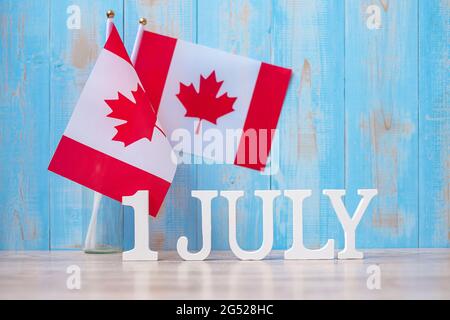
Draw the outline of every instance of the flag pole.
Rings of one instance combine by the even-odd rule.
[[[87,233],[84,246],[84,251],[87,253],[92,252],[90,253],[95,253],[96,249],[96,233],[98,213],[102,197],[101,193],[94,191],[94,195],[92,211]],[[106,27],[106,39],[108,39],[110,33],[113,25],[113,21],[115,14],[113,10],[108,10],[106,13],[107,18]]]
[[[106,13],[107,18],[106,27],[106,38],[107,40],[111,32],[114,18],[115,16],[115,14],[113,10],[108,10]]]
[[[136,61],[137,57],[137,56],[141,42],[141,41],[145,26],[147,23],[147,22],[146,18],[141,17],[139,20],[139,26],[136,37],[131,56],[131,61],[133,64],[134,65]]]

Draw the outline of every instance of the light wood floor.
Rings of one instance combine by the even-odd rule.
[[[7,299],[215,299],[372,299],[393,298],[408,299],[412,298],[425,299],[450,299],[450,249],[410,249],[406,250],[365,250],[366,256],[365,260],[301,261],[286,261],[281,259],[283,252],[274,252],[267,260],[252,262],[238,261],[229,253],[213,253],[206,262],[182,262],[175,252],[161,252],[159,262],[122,262],[120,254],[100,255],[85,254],[81,252],[0,252],[0,299]],[[81,290],[67,290],[66,282],[68,275],[65,270],[72,265],[80,266],[81,273]],[[374,264],[379,265],[381,272],[381,290],[368,290],[366,283],[368,277],[367,268]]]

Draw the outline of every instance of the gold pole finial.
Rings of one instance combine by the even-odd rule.
[[[106,13],[107,18],[114,18],[115,14],[113,10],[108,10]]]
[[[146,18],[141,17],[139,20],[139,23],[144,26],[148,23],[147,22]]]

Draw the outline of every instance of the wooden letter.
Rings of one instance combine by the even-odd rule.
[[[224,197],[228,200],[229,212],[229,243],[232,251],[240,260],[261,260],[271,251],[273,243],[273,200],[282,193],[278,190],[256,190],[254,194],[263,200],[263,238],[262,245],[258,250],[250,251],[242,250],[237,242],[236,231],[236,204],[238,199],[244,195],[244,191],[221,191],[220,195]]]
[[[134,211],[134,248],[128,251],[122,253],[122,258],[124,261],[129,260],[145,261],[152,260],[158,260],[158,253],[149,249],[149,191],[145,190],[137,191],[133,196],[127,196],[122,198],[122,203],[133,207]]]
[[[192,197],[199,199],[201,203],[202,225],[202,240],[203,246],[201,250],[195,253],[190,253],[188,250],[188,241],[187,237],[183,236],[178,239],[177,246],[177,251],[180,256],[185,260],[203,260],[209,256],[211,249],[211,203],[214,198],[218,196],[218,192],[214,190],[213,191],[205,190],[192,190],[191,193]]]
[[[370,202],[377,193],[377,189],[358,189],[358,195],[362,196],[362,197],[356,210],[352,217],[350,217],[343,203],[342,198],[345,194],[345,190],[338,189],[334,190],[323,190],[323,194],[328,196],[342,226],[344,231],[345,243],[344,249],[338,253],[338,259],[363,259],[363,252],[357,251],[355,245],[356,245],[355,234],[356,229]]]
[[[303,213],[302,215],[303,200],[311,196],[311,190],[284,190],[284,195],[292,200],[293,204],[293,242],[292,247],[285,252],[284,257],[286,259],[334,259],[334,240],[329,239],[324,247],[316,250],[307,249],[303,243]]]

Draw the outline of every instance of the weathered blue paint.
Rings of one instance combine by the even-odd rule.
[[[115,22],[131,52],[140,16],[148,18],[148,29],[292,68],[294,73],[279,124],[280,154],[280,171],[272,176],[264,176],[250,170],[226,165],[181,165],[160,215],[151,221],[151,245],[153,249],[174,249],[179,235],[188,235],[191,250],[201,246],[199,204],[190,195],[191,189],[244,189],[247,196],[238,203],[238,240],[243,248],[254,249],[261,244],[261,203],[252,196],[254,189],[308,188],[313,190],[313,196],[304,202],[305,244],[312,248],[322,246],[328,238],[335,238],[342,247],[342,230],[328,201],[320,192],[325,188],[347,188],[349,212],[357,205],[356,188],[378,188],[380,194],[370,207],[358,230],[358,247],[448,247],[450,243],[450,188],[448,76],[448,25],[450,5],[448,0],[357,0],[335,1],[320,0],[276,1],[266,0],[212,1],[200,0],[160,2],[113,0],[6,1],[0,2],[0,191],[0,249],[78,249],[82,246],[92,205],[92,192],[47,171],[48,162],[64,129],[105,37],[105,10],[115,9]],[[131,211],[104,197],[100,214],[119,219],[104,230],[105,240],[129,248],[132,244]],[[278,199],[275,210],[275,249],[287,248],[292,241],[291,205],[287,199]],[[213,249],[228,249],[227,207],[225,199],[218,198],[213,203]],[[68,5],[78,5],[81,10],[81,30],[69,30],[66,26]],[[367,22],[373,13],[365,12],[370,5],[378,6],[381,19],[379,29],[368,29]],[[117,228],[124,212],[125,238]]]
[[[0,154],[0,232],[0,249],[49,249],[50,230],[49,225],[49,175],[46,169],[49,151],[49,5],[49,1],[11,1],[0,1]]]
[[[419,4],[419,239],[421,247],[450,247],[450,142],[449,71],[449,37],[450,1],[446,0],[426,1],[421,0]]]
[[[348,207],[352,212],[361,198],[356,193],[356,188],[377,188],[379,192],[362,221],[357,231],[358,246],[366,248],[371,247],[418,247],[418,130],[417,126],[418,114],[418,33],[418,2],[414,0],[385,1],[376,3],[380,11],[381,24],[379,29],[369,29],[366,24],[370,14],[366,13],[367,7],[375,2],[368,0],[351,0],[346,2],[345,63],[345,130],[346,142],[345,157],[346,161],[345,174]]]
[[[329,206],[328,201],[320,192],[325,188],[344,188],[344,30],[344,3],[339,1],[323,1],[291,1],[275,2],[272,35],[274,51],[273,58],[275,63],[292,67],[294,72],[279,124],[281,146],[280,155],[280,171],[272,178],[272,188],[281,189],[290,189],[297,188],[312,189],[312,196],[304,201],[304,237],[305,245],[310,248],[317,248],[325,243],[329,237],[333,237],[341,230],[336,217]],[[277,208],[277,213],[280,217],[278,229],[285,229],[279,240],[280,248],[290,246],[292,242],[292,205],[288,199],[283,199]]]

